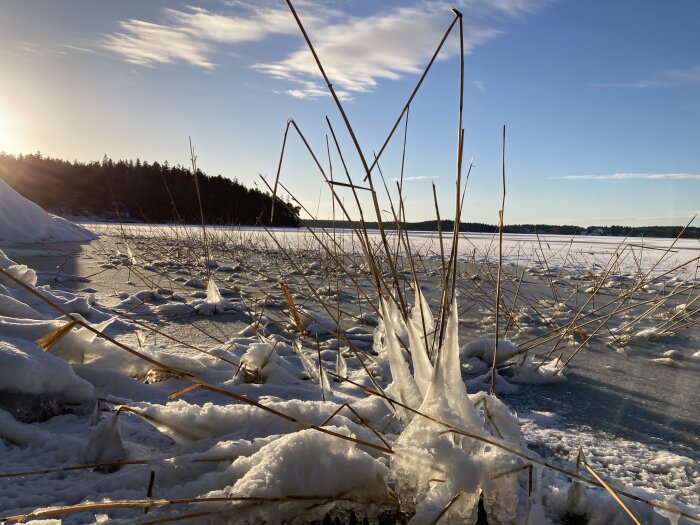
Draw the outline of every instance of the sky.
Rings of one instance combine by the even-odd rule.
[[[696,0],[657,1],[487,0],[424,1],[292,0],[338,95],[367,159],[378,152],[454,16],[452,4],[464,14],[464,172],[473,158],[461,219],[496,224],[501,201],[502,127],[506,125],[506,188],[505,222],[592,225],[685,225],[700,208],[700,3]],[[264,188],[260,175],[274,181],[287,118],[294,118],[328,174],[346,180],[331,138],[328,160],[326,115],[331,121],[353,181],[363,185],[364,170],[335,103],[330,96],[289,8],[283,0],[96,1],[92,0],[2,0],[0,22],[0,151],[16,154],[40,151],[45,155],[79,161],[128,158],[188,165],[191,136],[200,169]],[[442,218],[454,216],[459,90],[459,32],[456,24],[410,108],[407,130],[403,121],[378,162],[395,205],[406,130],[403,194],[408,221],[435,219],[434,183]],[[316,218],[330,218],[333,209],[322,177],[299,137],[290,131],[281,172],[281,181]],[[391,208],[376,168],[372,175],[386,216]],[[349,210],[355,209],[350,190],[339,190]],[[368,191],[359,193],[366,210],[372,210]]]

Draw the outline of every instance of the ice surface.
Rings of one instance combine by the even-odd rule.
[[[566,477],[535,468],[535,492],[528,497],[526,463],[500,446],[534,457],[532,434],[549,427],[549,434],[539,434],[543,448],[575,448],[575,439],[581,436],[592,462],[610,469],[618,478],[630,484],[632,463],[616,456],[616,449],[600,447],[596,436],[557,430],[557,415],[541,413],[540,426],[510,410],[499,398],[465,388],[463,373],[479,370],[485,391],[489,388],[492,339],[471,345],[470,358],[461,355],[457,329],[463,330],[456,303],[451,306],[442,346],[433,340],[435,320],[419,287],[409,318],[404,319],[392,301],[378,304],[383,318],[373,336],[366,327],[345,327],[345,336],[364,345],[374,337],[376,353],[359,354],[373,376],[368,378],[355,353],[344,346],[335,322],[302,305],[304,322],[319,333],[319,348],[314,339],[301,345],[297,334],[286,331],[271,337],[272,313],[249,326],[248,336],[206,346],[207,350],[232,360],[228,362],[182,348],[170,341],[136,340],[131,322],[118,320],[99,302],[82,295],[43,287],[34,288],[96,328],[131,344],[143,354],[244,397],[235,400],[198,388],[169,401],[167,395],[192,384],[121,350],[84,328],[71,330],[43,354],[33,341],[66,323],[57,312],[27,292],[4,281],[0,293],[8,306],[0,316],[2,348],[57,360],[70,376],[104,399],[103,409],[127,406],[131,411],[109,414],[91,429],[89,415],[58,416],[31,426],[16,421],[8,412],[0,411],[0,472],[67,466],[87,461],[146,458],[148,464],[125,466],[113,473],[83,471],[0,481],[0,517],[49,505],[72,504],[103,497],[110,500],[143,498],[151,467],[157,471],[154,497],[256,496],[261,497],[305,496],[333,498],[333,503],[227,504],[191,506],[181,510],[222,510],[253,522],[272,522],[290,514],[322,520],[326,513],[345,505],[354,512],[370,514],[388,504],[393,509],[392,492],[399,495],[403,511],[414,514],[412,523],[430,523],[459,493],[444,523],[475,523],[480,498],[491,524],[561,523],[566,513],[585,512],[590,523],[623,523],[624,514],[603,491],[587,486],[584,498]],[[621,443],[622,448],[671,485],[698,476],[692,458],[649,447],[635,456],[631,444]],[[198,305],[209,304],[215,313],[223,295],[210,279],[207,293],[186,303],[173,301],[174,294],[135,288],[122,299],[147,300],[146,312],[161,321],[171,305],[188,314]],[[525,393],[530,386],[507,383],[546,383],[563,380],[549,365],[538,368],[528,356],[522,363],[506,362],[497,375],[497,393],[513,388]],[[397,418],[391,405],[347,381],[329,384],[326,368],[367,387],[376,388],[375,382],[389,394],[424,415],[401,409]],[[101,515],[85,513],[65,519],[67,523],[110,521],[128,523],[143,517],[142,511],[107,511]],[[309,425],[320,426],[337,434],[384,446],[365,422],[381,433],[394,451],[390,454],[319,432]],[[1,256],[0,263],[30,285],[36,287],[36,273]],[[645,523],[669,523],[662,515],[639,503],[634,509]],[[656,355],[695,367],[689,354]],[[254,382],[241,381],[237,362],[257,376]],[[504,340],[500,345],[505,357],[518,349]],[[288,418],[240,401],[246,398]],[[153,509],[148,517],[159,518],[169,509]],[[190,316],[203,322],[226,320],[226,316],[208,319]],[[275,307],[275,300],[266,300],[259,307]],[[638,492],[641,496],[660,498],[660,494]],[[360,416],[354,414],[341,404],[348,403]]]

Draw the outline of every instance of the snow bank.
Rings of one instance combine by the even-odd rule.
[[[280,438],[265,446],[252,456],[235,460],[230,469],[241,478],[231,488],[231,495],[267,497],[302,496],[326,496],[331,497],[351,492],[355,498],[368,500],[384,498],[389,471],[387,467],[356,447],[348,447],[347,443],[334,437],[311,430],[303,430]],[[332,428],[336,431],[346,432],[344,429]]]
[[[0,343],[0,384],[5,391],[30,394],[50,394],[59,395],[69,402],[81,403],[94,401],[94,392],[90,383],[78,377],[70,366],[64,361],[50,354],[42,352],[41,348],[35,343],[20,339],[8,338]]]
[[[83,227],[44,211],[41,207],[22,196],[13,189],[4,181],[0,178],[0,245],[19,243],[60,241],[84,241],[98,238],[95,234]]]

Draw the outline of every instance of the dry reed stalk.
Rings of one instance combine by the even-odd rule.
[[[427,65],[413,90],[402,110],[391,129],[377,155],[377,160],[381,157],[386,147],[390,141],[393,135],[405,113],[407,113],[412,102],[415,96],[418,92],[427,75],[438,56],[447,38],[451,32],[460,16],[455,13],[455,17],[444,34],[441,40]],[[372,164],[367,171],[370,174],[374,167],[374,164]]]
[[[270,224],[272,225],[274,217],[274,213],[275,205],[277,197],[277,190],[284,154],[290,123],[289,119],[286,124],[278,165],[275,181],[274,188],[272,192],[272,198],[270,218]]]
[[[627,505],[622,500],[618,494],[588,463],[584,454],[583,459],[583,465],[588,471],[623,509],[630,517],[636,525],[642,525],[641,523]]]
[[[345,267],[337,256],[337,244],[332,245],[336,248],[335,253],[325,244],[313,229],[307,227],[309,232],[319,245],[334,262],[339,269]],[[358,290],[362,290],[362,296],[372,307],[377,315],[380,315],[378,308],[371,302],[361,286],[354,276],[349,271],[345,271],[345,275],[357,286]],[[284,252],[289,261],[293,263],[293,259],[287,250],[284,249],[274,236],[272,231],[264,228],[270,237],[280,250]],[[320,228],[332,242],[332,235],[324,228]],[[284,189],[290,196],[291,194],[280,181],[280,187]],[[377,271],[372,274],[378,279],[382,277]],[[323,302],[315,293],[315,299]],[[349,254],[342,252],[348,258]],[[261,177],[263,181],[267,184],[267,181]],[[307,285],[311,288],[310,284],[307,280]],[[300,270],[297,266],[296,271]],[[332,318],[333,316],[329,313]]]
[[[502,205],[499,214],[499,255],[496,294],[495,334],[495,344],[491,371],[490,394],[495,395],[497,357],[499,346],[499,325],[501,298],[501,286],[503,255],[503,239],[504,213],[506,194],[505,161],[505,151],[506,125],[503,126],[502,147]]]
[[[343,331],[337,330],[335,332],[331,332],[337,337],[346,341],[354,355],[357,358],[373,385],[383,392],[383,390],[374,377],[367,368],[364,362],[360,357],[362,354]],[[329,316],[333,319],[333,315],[325,303],[320,297],[315,289],[303,274],[301,276],[317,302],[321,305]],[[284,248],[275,237],[271,235],[270,237],[290,263],[294,266],[296,271],[300,273],[298,267],[289,253]],[[339,319],[336,322],[336,328],[339,323]]]
[[[367,428],[385,445],[387,449],[392,449],[390,443],[366,420],[350,405],[348,403],[344,403],[327,418],[318,426],[324,426],[330,422],[344,407],[351,411],[351,413],[355,415],[361,424]]]
[[[149,478],[149,482],[147,490],[147,499],[151,499],[153,495],[153,491],[155,480],[156,471],[155,469],[151,469]],[[149,508],[145,508],[144,510],[144,514],[148,514],[148,513],[150,509]]]
[[[530,496],[532,492],[533,484],[533,465],[529,463],[524,465],[513,468],[499,473],[491,476],[491,480],[495,480],[501,477],[515,473],[524,470],[528,470],[528,496]]]
[[[387,260],[397,287],[399,287],[399,282],[398,275],[391,256],[391,252],[388,243],[375,190],[373,184],[370,169],[368,165],[364,154],[348,118],[340,101],[330,81],[310,39],[290,0],[286,0],[287,4],[295,19],[299,27],[329,90],[342,117],[353,142],[366,174],[366,179],[369,183],[378,226]],[[406,317],[406,307],[399,289],[398,296],[401,306],[402,316]]]
[[[129,460],[113,462],[77,465],[65,467],[60,467],[29,471],[21,471],[5,473],[0,473],[0,479],[7,478],[26,477],[73,471],[86,470],[109,467],[132,465],[146,465],[152,460],[148,459],[143,460]]]
[[[280,286],[289,307],[294,322],[299,332],[303,336],[305,332],[302,324],[298,314],[298,311],[295,305],[294,300],[284,283],[280,283]]]
[[[288,121],[292,125],[304,144],[307,150],[311,156],[325,181],[329,186],[331,190],[333,198],[333,203],[337,202],[340,206],[347,220],[351,221],[350,216],[340,198],[335,191],[331,182],[328,178],[315,153],[308,142],[305,136],[292,118]],[[370,267],[375,277],[375,283],[379,286],[384,280],[378,268],[375,258],[369,245],[369,239],[363,221],[361,227],[363,228],[367,246],[363,251],[370,262]],[[279,184],[299,205],[301,205],[287,189],[277,180],[275,184]],[[346,171],[350,184],[352,184],[347,168],[343,159],[343,165]],[[353,192],[355,195],[359,209],[361,210],[361,206],[353,186]],[[315,217],[302,205],[302,209],[308,213],[311,218]],[[266,179],[260,175],[267,186],[272,190]],[[335,142],[342,160],[343,158],[336,140]],[[335,136],[331,127],[331,131],[335,141]],[[358,238],[362,241],[362,236],[358,234]],[[375,191],[370,187],[370,192]],[[311,228],[306,228],[313,233]],[[329,127],[331,122],[327,120]],[[327,230],[323,229],[324,233]]]
[[[461,491],[456,494],[440,512],[431,523],[430,525],[435,525],[440,522],[442,518],[446,515],[449,510],[459,498],[463,494]]]
[[[200,213],[201,224],[202,228],[203,241],[206,263],[207,278],[210,278],[211,274],[209,263],[210,259],[210,254],[207,242],[207,235],[203,208],[197,174],[197,167],[196,163],[197,157],[195,154],[190,136],[189,140],[191,160],[193,174]]]
[[[367,503],[343,495],[335,496],[297,496],[292,495],[281,497],[245,496],[197,497],[190,498],[162,499],[118,500],[107,502],[89,502],[72,505],[58,506],[39,509],[29,513],[4,517],[0,517],[1,522],[22,522],[32,518],[45,518],[88,511],[92,512],[125,509],[134,509],[157,508],[176,505],[216,503],[254,503],[258,504],[269,503],[325,501],[330,502],[343,501],[355,503]]]
[[[528,341],[522,345],[517,354],[519,355],[560,337],[560,332],[565,329],[562,327],[558,327],[544,334],[542,334]],[[617,315],[627,312],[644,305],[653,304],[656,300],[652,298],[627,306],[616,311]],[[606,314],[590,319],[586,321],[577,323],[579,327],[582,328],[592,324],[606,319]],[[667,295],[666,300],[674,295],[679,295],[685,291],[683,290]],[[586,315],[591,317],[603,307],[597,307],[595,311]]]

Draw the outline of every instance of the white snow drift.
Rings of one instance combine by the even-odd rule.
[[[96,235],[85,228],[60,217],[48,213],[39,206],[19,194],[4,181],[0,178],[0,245],[20,243],[63,241],[82,241],[95,239]]]

